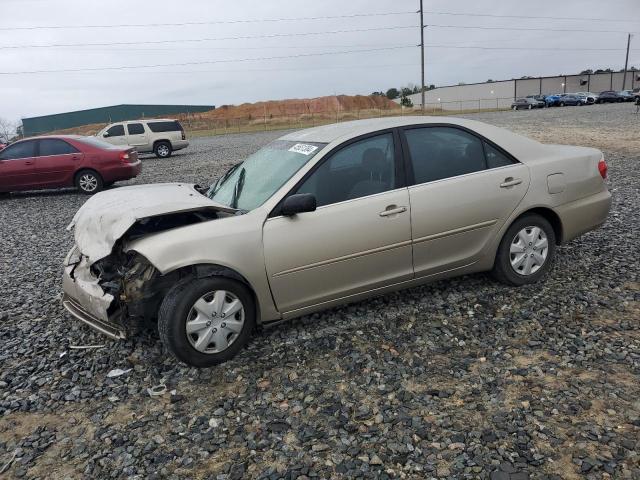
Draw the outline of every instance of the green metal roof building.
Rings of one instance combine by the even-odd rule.
[[[22,119],[23,129],[23,135],[30,136],[48,132],[99,123],[107,123],[151,117],[160,117],[170,115],[205,112],[216,108],[212,105],[145,105],[124,104],[118,105],[63,113]]]

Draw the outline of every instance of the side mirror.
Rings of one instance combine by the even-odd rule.
[[[286,198],[281,207],[281,212],[283,216],[292,216],[298,214],[298,213],[311,212],[316,210],[317,204],[315,196],[311,194],[295,194]]]
[[[105,138],[110,136],[109,133],[110,132],[104,132],[102,136],[105,137]]]

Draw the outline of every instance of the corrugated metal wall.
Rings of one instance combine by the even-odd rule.
[[[531,78],[441,87],[425,92],[426,107],[453,111],[458,110],[499,108],[508,107],[514,99],[531,95],[588,91],[597,93],[607,90],[621,90],[624,76],[623,72]],[[627,71],[625,89],[631,89],[640,87],[640,71]],[[419,107],[421,103],[421,93],[409,96],[415,107]]]
[[[119,105],[71,112],[23,119],[24,136],[27,136],[98,123],[108,123],[150,117],[156,117],[179,114],[203,112],[213,110],[216,106],[178,105],[142,105],[124,104]]]

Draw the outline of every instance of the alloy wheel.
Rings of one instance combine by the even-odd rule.
[[[199,352],[206,354],[220,353],[228,348],[237,338],[243,328],[245,320],[245,312],[243,304],[238,297],[229,291],[217,290],[208,293],[200,297],[191,308],[185,325],[186,335],[192,347]]]
[[[163,145],[158,146],[157,150],[158,154],[162,157],[165,157],[169,155],[169,147],[163,144]]]
[[[98,186],[98,180],[94,175],[89,173],[84,173],[80,178],[78,183],[81,189],[86,192],[92,192],[96,190]]]
[[[510,245],[510,260],[511,266],[517,274],[525,276],[531,275],[538,271],[545,264],[549,250],[549,246],[547,236],[542,228],[535,226],[527,226],[519,231],[513,239]]]

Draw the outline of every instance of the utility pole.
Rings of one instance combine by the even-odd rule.
[[[628,65],[628,61],[630,46],[631,35],[629,32],[628,37],[625,64],[623,78],[622,90],[625,90],[626,82],[626,78]]]
[[[421,109],[423,115],[425,111],[425,73],[424,50],[424,32],[423,9],[423,0],[420,0],[420,11],[419,9],[420,17],[420,35],[421,41],[420,45],[421,55]]]

